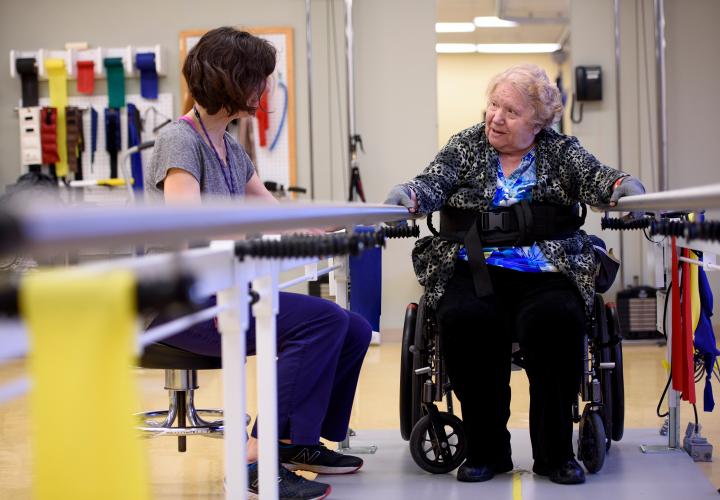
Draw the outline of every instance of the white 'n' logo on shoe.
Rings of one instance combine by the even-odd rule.
[[[316,451],[311,453],[310,449],[306,448],[303,448],[300,453],[299,453],[290,460],[294,462],[302,464],[311,464],[321,453],[320,451]]]

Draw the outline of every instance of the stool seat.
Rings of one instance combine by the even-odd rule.
[[[222,358],[199,354],[161,343],[154,343],[145,347],[143,353],[138,362],[138,367],[152,369],[163,369],[165,373],[165,388],[169,394],[169,409],[149,411],[136,414],[141,419],[141,424],[138,428],[145,437],[169,436],[178,438],[178,451],[186,452],[186,435],[197,435],[222,439],[224,432],[223,420],[206,420],[202,417],[223,417],[222,409],[195,409],[194,392],[198,389],[197,370],[222,369]]]
[[[161,343],[154,343],[145,347],[142,355],[138,363],[139,367],[151,369],[188,370],[199,370],[222,369],[222,358],[213,356],[208,356],[187,351],[176,347]]]

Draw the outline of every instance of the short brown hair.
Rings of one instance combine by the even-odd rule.
[[[224,109],[231,115],[241,111],[255,113],[260,94],[264,91],[266,79],[273,73],[276,62],[276,50],[268,41],[232,27],[220,27],[207,32],[189,52],[184,62],[182,72],[187,83],[189,92],[193,99],[211,114],[215,114]]]

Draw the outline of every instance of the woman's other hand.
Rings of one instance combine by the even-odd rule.
[[[642,183],[637,178],[628,175],[619,179],[616,182],[610,199],[609,204],[612,207],[616,206],[619,199],[626,196],[640,195],[645,193],[645,189]],[[633,218],[640,218],[644,216],[644,212],[631,212],[629,215]]]
[[[408,209],[409,213],[416,213],[418,207],[417,204],[417,197],[414,191],[408,186],[400,184],[393,187],[388,194],[383,204],[404,206]]]

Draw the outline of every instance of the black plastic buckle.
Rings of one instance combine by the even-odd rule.
[[[505,231],[509,231],[510,215],[508,212],[503,212],[499,213],[493,212],[482,212],[480,221],[481,229],[484,231],[496,230]]]

